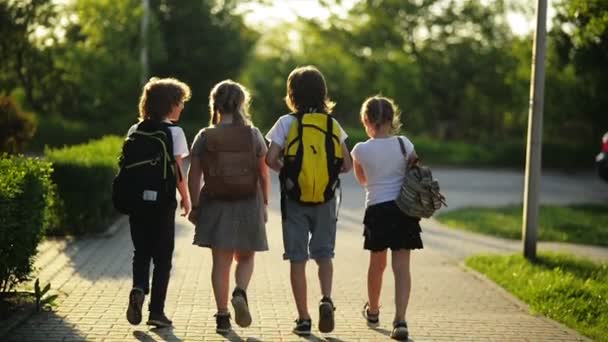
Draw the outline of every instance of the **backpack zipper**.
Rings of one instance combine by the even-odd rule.
[[[127,169],[131,168],[145,164],[149,164],[153,165],[157,163],[155,162],[158,162],[158,159],[148,159],[150,160],[146,160],[142,161],[127,165],[124,167]]]

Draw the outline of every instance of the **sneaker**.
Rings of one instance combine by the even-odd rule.
[[[214,315],[216,319],[216,332],[222,334],[228,333],[231,329],[231,325],[230,320],[231,317],[229,313],[218,313]]]
[[[133,325],[138,325],[142,320],[142,307],[144,302],[145,296],[144,291],[138,288],[133,288],[130,292],[129,297],[129,301],[128,308],[126,313],[126,317],[129,323]]]
[[[172,321],[166,317],[165,313],[160,313],[150,312],[148,321],[145,323],[148,325],[156,326],[158,328],[171,327],[172,325]]]
[[[366,319],[368,326],[374,326],[374,327],[379,325],[379,311],[375,314],[370,312],[369,307],[369,303],[366,303],[363,308],[362,314],[365,319]]]
[[[311,333],[311,319],[298,319],[295,321],[296,325],[296,326],[293,330],[293,332],[299,336],[309,336]]]
[[[408,340],[409,334],[407,325],[408,324],[404,321],[393,322],[393,329],[390,336],[394,339],[397,340]]]
[[[248,303],[247,296],[245,291],[239,288],[235,288],[233,292],[231,302],[233,306],[234,310],[235,318],[235,322],[241,327],[249,327],[252,322],[252,318],[248,307]]]
[[[335,307],[332,301],[329,297],[324,296],[320,302],[319,307],[319,331],[323,333],[328,333],[334,331],[334,315]]]

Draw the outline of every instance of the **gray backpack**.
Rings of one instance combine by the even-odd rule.
[[[433,178],[430,168],[420,165],[416,159],[411,165],[408,165],[406,160],[406,171],[405,178],[396,201],[397,205],[404,214],[414,217],[427,218],[432,216],[436,210],[440,209],[442,205],[447,207],[444,196],[440,193],[438,181]],[[399,144],[403,155],[406,156],[406,151],[402,139],[398,137]]]

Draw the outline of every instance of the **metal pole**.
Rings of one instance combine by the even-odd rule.
[[[143,10],[141,24],[141,46],[140,57],[141,73],[141,77],[140,81],[142,85],[146,84],[149,78],[148,73],[148,52],[147,48],[148,42],[149,4],[149,0],[142,0],[142,8]]]
[[[532,61],[532,71],[530,91],[530,102],[528,124],[525,179],[523,214],[523,225],[522,223],[524,255],[527,259],[534,260],[536,256],[536,248],[538,232],[538,219],[542,145],[542,122],[544,95],[546,35],[547,0],[537,0],[537,7],[536,16],[537,20],[534,41],[534,45]]]

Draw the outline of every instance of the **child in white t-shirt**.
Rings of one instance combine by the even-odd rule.
[[[370,262],[368,272],[368,301],[364,307],[364,314],[369,324],[376,325],[379,321],[379,302],[383,273],[386,266],[388,248],[392,249],[392,265],[395,281],[395,299],[396,309],[391,337],[399,340],[409,338],[405,317],[411,287],[410,264],[410,250],[423,248],[419,218],[408,216],[401,212],[395,202],[404,179],[407,163],[416,158],[413,144],[406,136],[394,136],[400,129],[400,115],[396,106],[391,99],[375,95],[364,102],[361,109],[361,119],[369,140],[356,144],[352,151],[353,162],[356,178],[366,191],[366,210],[364,220],[364,248],[370,251]]]

